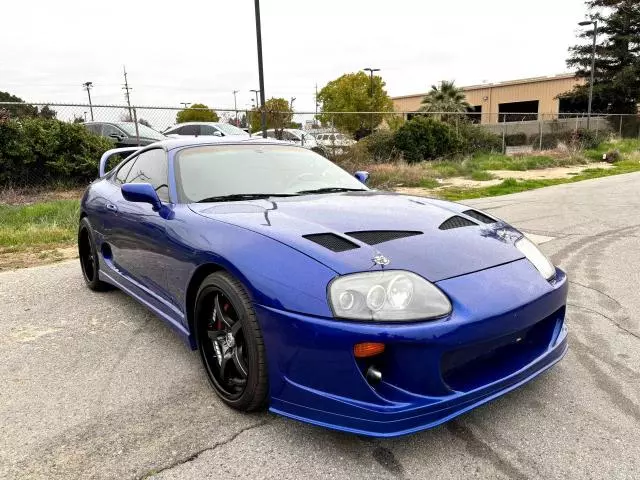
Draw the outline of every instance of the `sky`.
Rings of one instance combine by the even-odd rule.
[[[341,75],[368,67],[380,68],[388,93],[393,96],[426,92],[431,85],[444,79],[456,81],[459,86],[565,73],[567,48],[576,42],[577,23],[586,17],[585,0],[396,0],[392,1],[370,0],[261,0],[261,8],[266,96],[295,98],[295,110],[314,110],[314,89]],[[95,2],[72,0],[25,0],[3,2],[0,26],[0,88],[31,102],[71,103],[86,102],[86,94],[81,85],[87,81],[93,81],[92,99],[95,104],[123,104],[123,65],[128,70],[133,105],[179,106],[181,102],[204,103],[211,107],[234,108],[233,91],[238,89],[237,108],[247,108],[258,84],[254,2],[250,0],[109,1]]]

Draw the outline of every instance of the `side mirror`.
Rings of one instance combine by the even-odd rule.
[[[365,171],[356,171],[354,175],[360,182],[366,185],[368,181],[370,175],[369,172]]]
[[[121,191],[124,199],[131,202],[148,203],[153,206],[154,211],[158,211],[162,207],[162,203],[152,185],[148,183],[130,183],[121,185]]]
[[[213,136],[218,137],[223,137],[223,134],[219,131],[215,131],[213,134]]]
[[[118,141],[124,140],[122,139],[125,138],[121,135],[116,133],[113,133],[109,134],[109,137],[114,139]]]

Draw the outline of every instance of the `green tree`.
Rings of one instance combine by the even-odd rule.
[[[365,113],[338,114],[333,115],[329,112],[387,112],[393,110],[393,103],[384,88],[386,84],[380,76],[374,76],[372,83],[369,75],[363,72],[345,74],[338,78],[327,83],[320,91],[317,98],[322,104],[319,120],[325,125],[333,124],[336,128],[354,135],[359,131],[370,128],[371,120],[375,128],[381,123],[385,115],[380,113],[373,114]]]
[[[10,117],[14,118],[21,117],[36,117],[38,114],[38,108],[32,105],[26,104],[22,99],[7,92],[0,91],[0,102],[17,102],[25,104],[23,105],[8,105],[3,107],[8,113]]]
[[[267,129],[275,129],[276,138],[281,138],[282,130],[289,127],[293,117],[293,112],[288,101],[283,98],[270,98],[265,103]],[[258,108],[251,111],[250,119],[251,123],[251,131],[255,133],[261,130],[261,109]]]
[[[598,34],[597,39],[593,110],[597,112],[604,112],[618,114],[637,113],[640,100],[640,5],[637,0],[591,0],[586,2],[588,10],[593,19],[598,21]],[[591,68],[593,28],[580,33],[579,38],[589,40],[569,48],[568,67],[577,69],[577,75],[587,81],[561,97],[576,105],[587,106]]]
[[[439,85],[432,85],[430,91],[423,99],[419,110],[425,112],[435,112],[434,118],[447,121],[460,116],[458,115],[441,115],[442,112],[460,113],[467,112],[471,105],[466,100],[466,96],[463,89],[456,87],[454,81],[450,81],[442,80]]]
[[[176,118],[176,123],[195,122],[215,122],[219,121],[219,117],[217,113],[204,104],[197,103],[177,113]]]

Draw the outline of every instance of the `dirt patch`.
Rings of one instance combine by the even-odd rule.
[[[77,188],[53,189],[33,189],[5,188],[0,189],[0,204],[15,205],[26,205],[43,202],[58,200],[64,200],[75,199],[80,200],[86,187],[75,187]]]
[[[52,263],[64,260],[72,259],[78,256],[76,245],[63,244],[65,245],[53,246],[49,245],[45,246],[33,246],[25,249],[21,247],[20,250],[10,248],[0,249],[0,272],[3,271]]]
[[[503,170],[499,170],[489,171],[489,173],[500,179],[512,178],[520,180],[547,179],[567,178],[582,173],[584,170],[597,168],[606,169],[613,168],[613,165],[603,162],[598,162],[585,165],[580,165],[568,167],[558,167],[536,170],[517,171]],[[491,184],[486,182],[478,182],[479,186],[487,186]]]

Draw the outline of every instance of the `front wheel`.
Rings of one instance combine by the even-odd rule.
[[[268,385],[265,348],[260,328],[249,297],[243,285],[226,272],[218,272],[208,276],[201,285],[197,296],[195,308],[195,336],[201,359],[211,385],[220,398],[228,405],[241,411],[253,411],[263,407],[267,401]]]

